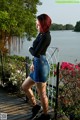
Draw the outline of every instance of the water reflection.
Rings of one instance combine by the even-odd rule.
[[[13,53],[20,53],[21,49],[23,49],[23,39],[19,37],[13,36],[10,41],[7,41],[6,46],[8,49],[9,54],[11,55]]]

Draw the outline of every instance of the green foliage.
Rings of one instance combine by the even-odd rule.
[[[0,0],[0,35],[2,30],[3,31],[5,32],[5,31],[10,34],[13,35],[11,34],[19,35],[23,35],[24,31],[25,32],[31,37],[34,37],[36,34],[35,24],[36,14],[37,10],[36,5],[39,4],[39,0],[34,0],[36,1],[30,0],[11,0],[13,1],[9,0]]]
[[[65,26],[64,24],[64,28],[67,30],[73,30],[74,28],[74,26],[70,24],[66,24]]]
[[[24,80],[25,80],[26,76],[26,59],[24,57],[14,56],[16,55],[12,56],[7,56],[5,57],[3,65],[4,65],[3,74],[4,72],[4,80],[2,76],[2,70],[1,72],[2,68],[0,64],[0,76],[2,80],[2,82],[4,82],[7,87],[8,90],[13,88],[12,87],[12,86],[16,86],[17,90],[20,90],[21,85]],[[30,61],[27,57],[27,62],[30,63]]]
[[[7,30],[8,32],[8,28],[9,20],[10,18],[8,13],[6,12],[8,11],[0,11],[0,29],[3,30]],[[5,24],[2,24],[3,23]]]
[[[56,23],[52,24],[50,30],[73,30],[74,28],[74,26],[70,24],[63,25],[61,24],[54,24]]]
[[[75,26],[75,27],[74,31],[79,32],[80,32],[80,21],[78,21]]]

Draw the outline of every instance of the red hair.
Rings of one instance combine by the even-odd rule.
[[[51,18],[46,14],[42,14],[38,16],[37,17],[38,21],[39,19],[40,27],[40,32],[47,32],[49,29],[51,25]]]

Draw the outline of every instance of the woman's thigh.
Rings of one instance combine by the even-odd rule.
[[[22,86],[23,89],[28,89],[32,87],[35,83],[32,79],[28,76],[23,83]]]

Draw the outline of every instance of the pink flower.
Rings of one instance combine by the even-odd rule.
[[[62,62],[61,65],[61,69],[66,69],[73,70],[74,68],[74,64],[66,62]]]
[[[80,70],[80,66],[76,65],[75,64],[75,68],[79,70]]]

